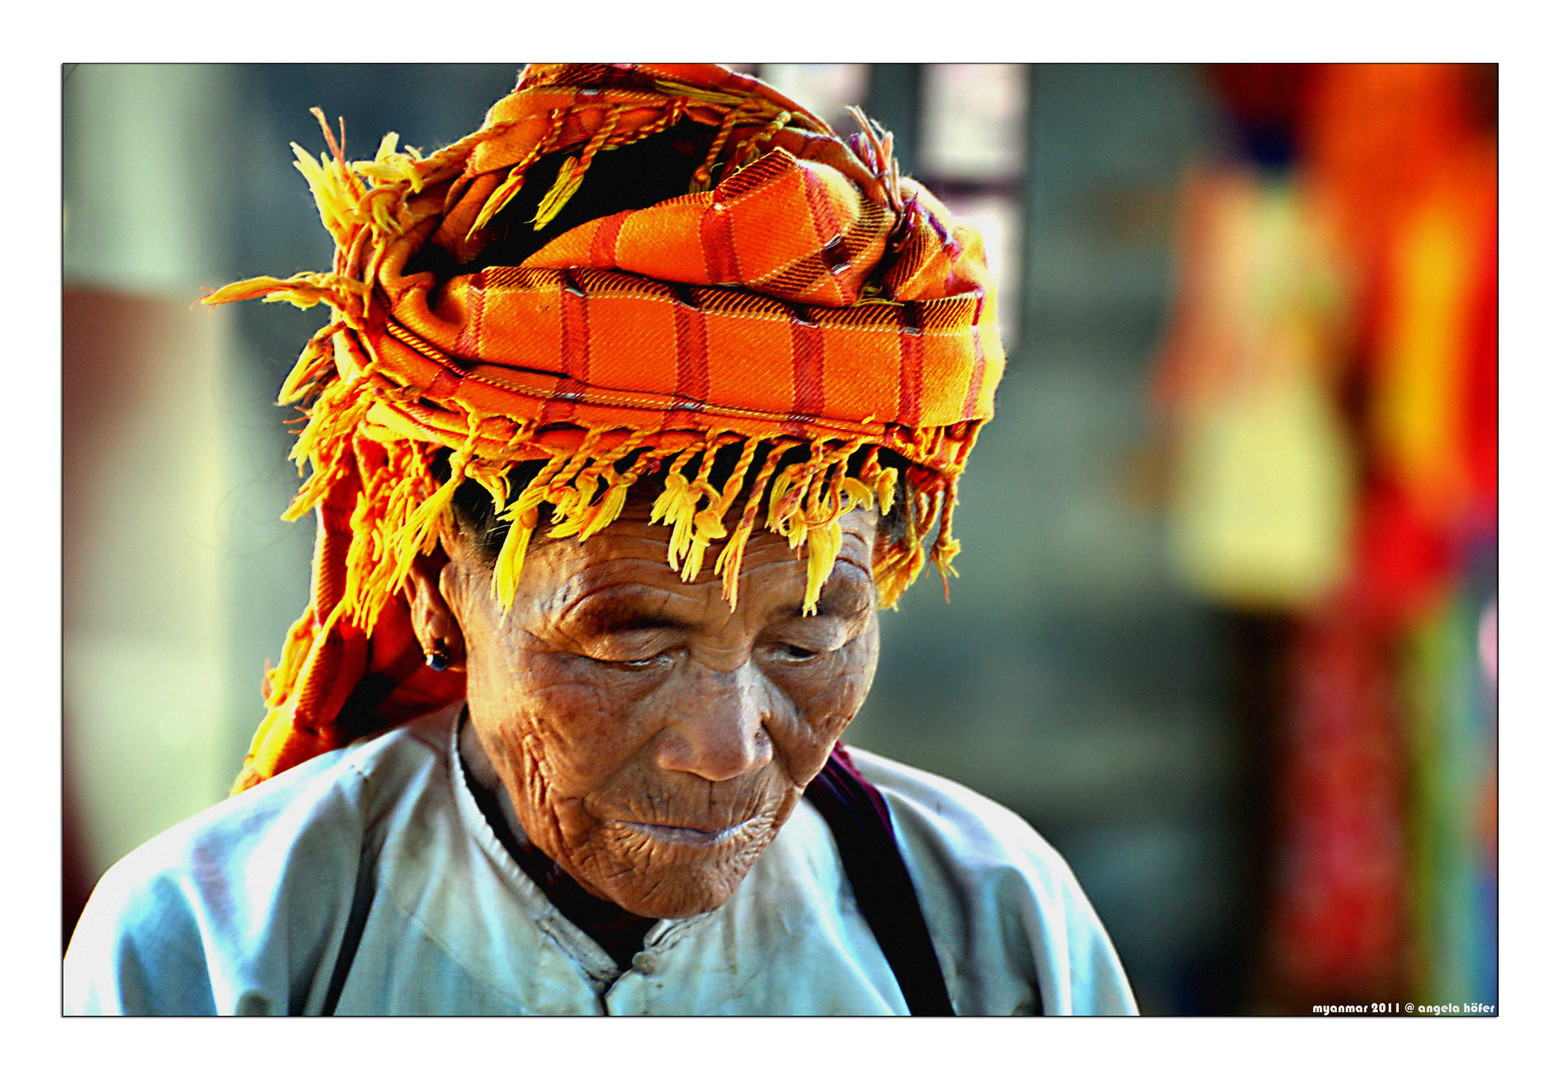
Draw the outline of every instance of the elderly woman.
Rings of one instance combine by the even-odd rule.
[[[331,308],[282,391],[307,414],[295,455],[310,474],[289,513],[318,518],[311,601],[267,681],[268,710],[230,799],[141,847],[103,877],[65,958],[69,1011],[155,1013],[1131,1013],[1134,1000],[1106,935],[1063,860],[1013,814],[956,785],[837,742],[868,692],[877,659],[877,607],[892,604],[928,561],[944,573],[959,547],[949,531],[958,475],[991,408],[1003,361],[979,238],[895,168],[888,137],[871,124],[847,139],[763,83],[712,65],[532,66],[476,133],[426,158],[384,140],[374,161],[349,163],[328,129],[331,156],[298,158],[338,248],[332,272],[245,281],[208,297],[212,303],[257,296]]]

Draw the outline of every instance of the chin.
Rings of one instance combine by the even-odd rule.
[[[727,902],[735,891],[735,884],[728,888],[707,888],[699,887],[683,891],[668,890],[662,893],[651,895],[642,893],[614,900],[618,905],[631,913],[645,918],[664,919],[678,919],[687,918],[715,910]]]
[[[762,836],[753,836],[725,851],[707,851],[678,844],[662,844],[637,835],[632,856],[619,864],[616,871],[589,883],[594,890],[630,913],[649,918],[685,918],[711,911],[728,902],[775,834],[767,828]]]

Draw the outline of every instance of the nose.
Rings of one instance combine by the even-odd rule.
[[[773,758],[773,745],[765,725],[769,703],[764,678],[751,661],[726,672],[700,666],[677,701],[669,703],[672,714],[656,745],[656,763],[665,770],[688,773],[713,782],[732,779],[765,767]]]

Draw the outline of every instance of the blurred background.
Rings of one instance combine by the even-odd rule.
[[[848,740],[959,780],[1022,813],[1068,858],[1112,935],[1147,1014],[1306,1013],[1314,1002],[1478,1001],[1496,1005],[1496,66],[744,64],[846,130],[845,103],[861,103],[893,132],[901,166],[983,230],[998,279],[1009,370],[961,491],[959,573],[946,604],[935,578],[885,616],[879,679]],[[327,268],[332,250],[287,145],[324,149],[310,106],[345,119],[350,157],[368,157],[387,130],[427,152],[466,134],[513,84],[519,65],[65,65],[63,70],[64,364],[64,940],[99,874],[135,845],[223,797],[260,715],[259,677],[305,602],[313,528],[278,520],[298,483],[275,391],[321,316],[279,304],[192,308],[202,291],[241,277]]]

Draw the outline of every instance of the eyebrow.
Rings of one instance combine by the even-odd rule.
[[[586,633],[600,635],[652,630],[694,631],[700,627],[698,623],[661,610],[653,610],[643,590],[632,586],[616,586],[594,593],[571,606],[563,618]],[[851,618],[865,607],[871,607],[871,599],[847,577],[830,579],[821,593],[815,617]],[[803,617],[802,600],[777,603],[766,612],[766,621]]]
[[[767,621],[783,617],[828,617],[847,618],[857,614],[862,607],[871,606],[871,600],[866,598],[871,585],[866,589],[854,588],[850,577],[832,577],[826,583],[820,595],[815,616],[803,616],[802,602],[777,604],[766,613]]]
[[[688,631],[696,628],[693,623],[662,611],[650,611],[641,599],[632,594],[626,595],[623,590],[614,589],[582,600],[567,613],[566,619],[590,633],[601,635],[643,630],[667,629]]]

